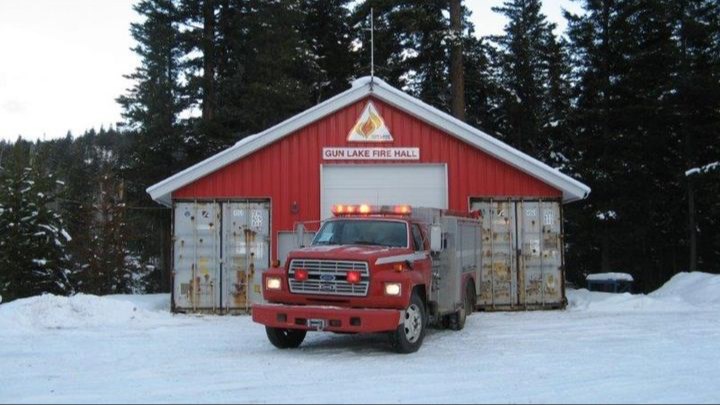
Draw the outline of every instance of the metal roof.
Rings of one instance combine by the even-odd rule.
[[[351,88],[262,132],[246,137],[230,147],[146,189],[154,200],[165,205],[171,205],[171,194],[176,190],[264,147],[344,107],[371,95],[437,128],[470,144],[496,158],[562,191],[564,202],[570,202],[586,198],[590,191],[589,187],[538,160],[467,124],[419,100],[375,77],[365,76],[354,81]]]

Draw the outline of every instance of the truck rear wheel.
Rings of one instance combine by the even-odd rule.
[[[417,293],[413,293],[408,307],[404,310],[403,318],[395,332],[390,334],[391,344],[398,353],[409,353],[416,352],[420,347],[424,338],[427,321],[427,316],[424,302]]]
[[[477,300],[474,286],[472,282],[468,281],[466,285],[465,292],[463,298],[463,307],[455,313],[448,316],[446,322],[446,327],[447,327],[453,330],[460,330],[464,328],[466,322],[467,316],[474,312],[475,306]]]
[[[266,331],[269,341],[276,347],[282,349],[299,347],[303,341],[307,333],[305,330],[289,329],[266,327]]]

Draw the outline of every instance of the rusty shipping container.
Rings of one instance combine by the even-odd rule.
[[[174,210],[174,235],[173,310],[180,312],[243,312],[249,310],[252,303],[262,303],[261,283],[262,272],[270,266],[270,233],[269,201],[253,201],[206,201],[176,202]]]
[[[481,211],[483,218],[483,256],[481,285],[478,302],[480,308],[488,310],[557,308],[565,307],[563,254],[562,249],[562,224],[560,200],[539,200],[485,199],[472,202],[472,209]]]

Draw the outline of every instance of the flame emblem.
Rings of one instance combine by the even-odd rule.
[[[348,135],[348,141],[377,142],[385,142],[392,141],[393,139],[381,116],[379,115],[372,102],[369,101],[358,120]]]
[[[372,135],[372,133],[382,125],[382,123],[378,116],[371,112],[368,117],[360,126],[357,130],[363,137],[368,138]]]

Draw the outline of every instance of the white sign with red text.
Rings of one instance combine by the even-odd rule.
[[[332,147],[324,147],[322,153],[323,160],[420,160],[420,155],[419,148],[384,148],[360,147],[354,148]]]

